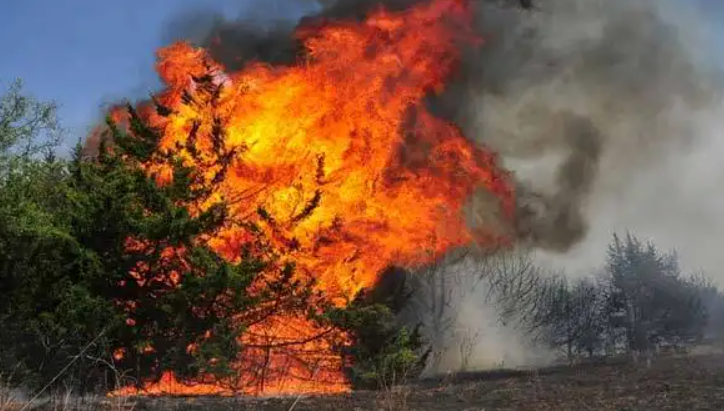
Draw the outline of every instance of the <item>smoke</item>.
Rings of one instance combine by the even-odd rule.
[[[550,0],[535,3],[534,11],[523,10],[517,1],[473,1],[476,29],[485,42],[482,47],[466,50],[460,75],[442,96],[431,101],[432,109],[462,126],[466,135],[500,153],[507,167],[515,172],[518,185],[517,236],[554,255],[569,253],[585,242],[596,223],[595,205],[616,205],[635,179],[673,153],[684,153],[697,143],[697,124],[691,115],[718,106],[720,83],[695,51],[702,48],[696,32],[697,20],[683,21],[672,3],[652,0]],[[292,34],[296,26],[318,18],[360,19],[381,5],[393,11],[405,8],[422,0],[286,0],[274,7],[253,3],[239,18],[230,20],[218,15],[193,11],[180,16],[168,29],[168,40],[187,39],[208,49],[213,57],[233,71],[253,60],[277,64],[292,64],[302,51]]]
[[[404,324],[421,324],[422,333],[429,345],[430,353],[424,372],[427,377],[459,371],[473,371],[489,369],[542,366],[552,363],[556,358],[555,353],[536,338],[539,331],[534,330],[528,317],[539,309],[536,290],[546,282],[550,274],[534,264],[534,255],[529,249],[521,248],[492,254],[475,246],[451,252],[438,262],[418,270],[408,277],[408,285],[412,292],[412,299],[400,316]]]
[[[633,177],[658,164],[667,155],[686,152],[696,142],[695,123],[691,114],[717,106],[719,83],[694,53],[696,40],[689,29],[666,18],[671,6],[664,2],[645,1],[553,0],[541,3],[535,13],[498,7],[487,2],[478,2],[478,27],[488,44],[467,55],[465,77],[452,98],[466,103],[456,106],[453,115],[469,136],[499,152],[519,179],[519,233],[539,247],[557,253],[568,252],[586,240],[592,225],[598,224],[591,206],[605,202],[614,207]]]
[[[467,50],[461,76],[434,105],[437,111],[461,125],[466,135],[500,153],[509,169],[514,170],[519,184],[518,235],[540,250],[537,260],[567,269],[571,274],[588,275],[601,265],[612,231],[632,230],[664,247],[677,248],[685,266],[705,269],[716,276],[718,252],[712,248],[724,235],[723,196],[718,195],[714,181],[722,181],[724,170],[714,153],[721,152],[721,141],[716,135],[722,127],[721,80],[712,62],[703,55],[707,47],[702,36],[703,20],[670,2],[651,0],[549,0],[537,2],[535,12],[484,1],[475,2],[477,30],[487,42],[479,49]],[[507,365],[521,365],[546,356],[532,355],[526,337],[513,328],[494,321],[500,313],[481,298],[458,298],[455,328],[465,333],[473,327],[482,327],[468,365],[472,368],[488,368],[508,359]],[[459,348],[465,342],[458,332],[442,332],[437,336],[448,344],[437,372],[461,363]],[[334,16],[361,16],[375,1],[338,1],[327,13]],[[491,214],[484,197],[477,204],[479,214]],[[408,5],[410,1],[393,1],[392,7]]]
[[[478,29],[488,41],[484,47],[467,55],[464,78],[450,96],[450,113],[465,129],[466,135],[498,151],[519,179],[519,233],[539,249],[537,262],[559,266],[571,275],[589,275],[601,267],[612,232],[629,230],[655,241],[661,247],[678,249],[685,270],[702,268],[722,286],[715,246],[724,237],[723,198],[715,184],[724,179],[724,168],[717,157],[722,149],[722,81],[710,60],[700,54],[708,48],[702,35],[704,21],[665,1],[546,0],[532,13],[478,3]],[[498,324],[483,334],[474,358],[481,367],[489,367],[488,357],[504,358],[512,353],[530,354],[526,336]],[[463,330],[474,324],[489,324],[488,318],[499,313],[480,299],[469,308],[464,303],[458,321]],[[510,344],[495,348],[502,334]],[[525,362],[544,357],[516,357]]]
[[[454,114],[468,135],[500,152],[521,183],[520,229],[537,246],[547,251],[545,260],[584,275],[603,262],[606,244],[614,231],[632,230],[666,248],[677,248],[686,269],[704,269],[714,276],[718,267],[716,254],[709,245],[722,238],[724,223],[720,210],[724,200],[713,185],[724,173],[715,154],[721,148],[722,80],[711,60],[706,58],[705,19],[670,1],[549,0],[539,4],[538,11],[529,13],[497,7],[488,3],[478,3],[478,29],[489,42],[478,51],[467,56],[465,82],[460,93],[466,93],[465,105]]]
[[[519,233],[538,249],[537,263],[564,268],[569,275],[592,275],[604,262],[606,246],[615,231],[631,230],[665,248],[676,248],[686,269],[704,268],[722,286],[724,278],[718,276],[718,253],[712,245],[724,238],[723,198],[715,184],[724,178],[724,169],[716,154],[722,151],[722,82],[711,61],[701,54],[709,47],[702,36],[703,20],[665,1],[585,0],[549,0],[538,2],[537,11],[527,12],[477,2],[478,29],[488,43],[466,56],[464,77],[450,96],[450,112],[469,136],[499,152],[519,180]],[[501,359],[512,355],[525,363],[547,356],[530,356],[527,337],[499,323],[482,336],[473,357],[477,366],[488,368],[490,355]],[[463,330],[500,313],[475,298],[471,308],[462,309],[458,322]],[[501,334],[509,343],[496,349]]]
[[[555,363],[556,353],[534,342],[523,333],[520,328],[507,324],[501,324],[497,307],[492,304],[466,299],[460,305],[453,332],[444,334],[444,344],[438,358],[428,362],[425,374],[431,376],[445,374],[450,372],[541,367]]]
[[[301,53],[300,45],[294,39],[293,33],[303,16],[318,14],[321,7],[315,0],[276,0],[274,1],[257,1],[247,2],[247,7],[242,8],[237,18],[230,19],[223,14],[202,9],[193,9],[184,11],[173,18],[166,27],[163,43],[168,44],[179,40],[188,41],[197,46],[205,48],[213,59],[231,71],[238,71],[250,62],[259,61],[277,65],[294,63]]]

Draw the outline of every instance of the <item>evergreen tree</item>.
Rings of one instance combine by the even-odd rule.
[[[399,316],[407,304],[411,295],[406,283],[408,273],[393,267],[384,273],[379,283],[371,289],[361,292],[349,307],[341,308],[328,308],[323,320],[347,333],[351,339],[352,344],[338,348],[345,361],[345,371],[354,388],[375,389],[388,389],[395,385],[402,384],[420,372],[428,356],[422,350],[424,343],[422,339],[419,326],[411,328],[401,322]]]
[[[670,342],[685,339],[700,338],[706,323],[706,314],[696,289],[691,282],[682,277],[675,253],[661,253],[653,243],[644,243],[629,233],[623,240],[615,235],[608,249],[607,273],[611,291],[609,297],[610,313],[622,319],[621,325],[625,331],[627,346],[631,351],[648,351],[657,343],[665,341]]]
[[[146,126],[130,106],[131,129],[128,133],[111,124],[113,150],[102,147],[97,158],[87,161],[78,147],[70,161],[64,162],[49,156],[21,169],[7,172],[0,186],[0,325],[0,373],[18,375],[24,384],[41,386],[58,374],[88,389],[100,382],[108,366],[123,373],[130,371],[137,382],[159,377],[163,371],[169,370],[184,378],[203,373],[222,377],[234,372],[232,364],[240,349],[239,338],[245,324],[234,317],[263,303],[263,299],[276,298],[305,299],[306,293],[295,294],[291,275],[280,275],[272,291],[253,296],[247,293],[248,286],[269,266],[257,256],[242,255],[239,263],[230,263],[213,252],[203,240],[226,222],[226,206],[221,202],[194,216],[185,205],[202,200],[210,192],[194,184],[195,172],[172,157],[166,159],[174,175],[170,184],[160,186],[139,167],[154,155],[159,133]]]

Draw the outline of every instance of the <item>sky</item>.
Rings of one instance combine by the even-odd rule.
[[[261,16],[260,5],[264,5],[264,11],[281,16],[289,14],[294,0],[138,0],[116,1],[82,0],[0,0],[0,83],[4,84],[16,78],[23,79],[27,91],[41,100],[53,100],[60,106],[59,113],[62,124],[69,132],[65,142],[66,149],[76,143],[92,123],[102,118],[101,105],[121,99],[142,97],[158,86],[153,67],[155,50],[164,44],[170,22],[182,13],[197,9],[217,11],[229,17],[244,15]],[[713,22],[724,21],[724,4],[719,0],[689,0],[693,6],[701,9]],[[719,24],[722,28],[714,34],[717,40],[711,52],[719,52],[724,41],[724,24]],[[296,0],[297,5],[310,0]]]
[[[272,14],[287,15],[291,9],[280,0],[138,0],[116,1],[82,0],[0,0],[0,72],[0,89],[15,78],[22,78],[26,90],[36,98],[55,101],[59,106],[59,116],[63,127],[68,131],[64,146],[71,147],[96,120],[103,118],[101,106],[120,99],[143,97],[159,85],[154,70],[155,50],[166,43],[170,23],[182,13],[198,9],[219,12],[230,18],[255,12],[263,2]]]

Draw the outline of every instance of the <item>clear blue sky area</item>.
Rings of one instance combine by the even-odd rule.
[[[312,0],[134,0],[118,1],[96,0],[0,0],[0,84],[18,77],[23,78],[27,90],[38,98],[55,101],[59,104],[62,123],[70,132],[66,147],[74,144],[92,122],[101,117],[100,105],[122,98],[141,97],[158,85],[153,69],[155,49],[163,44],[168,35],[169,22],[184,12],[201,8],[222,13],[230,17],[271,13],[275,18],[298,14],[298,8]],[[715,37],[724,39],[724,0],[688,0],[696,7],[705,9],[708,16],[721,22],[721,33]]]
[[[95,120],[102,119],[101,105],[120,99],[142,97],[157,86],[157,78],[154,70],[155,50],[167,40],[170,23],[186,12],[200,9],[222,13],[230,18],[242,15],[260,15],[260,4],[272,18],[281,18],[298,13],[290,0],[136,0],[117,1],[97,0],[0,0],[0,83],[2,87],[15,78],[22,78],[28,91],[42,100],[53,100],[59,104],[62,124],[70,132],[65,147],[71,147]]]

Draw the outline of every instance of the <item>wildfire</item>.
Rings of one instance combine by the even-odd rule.
[[[177,155],[204,173],[204,183],[215,190],[209,203],[193,205],[199,210],[222,198],[230,205],[230,223],[207,242],[226,259],[237,260],[250,237],[247,226],[233,222],[252,222],[261,229],[281,258],[279,263],[294,262],[298,279],[315,279],[315,288],[325,300],[343,308],[363,289],[373,286],[381,272],[390,265],[417,266],[431,262],[452,248],[476,241],[487,241],[501,234],[492,229],[472,231],[465,223],[462,210],[475,191],[484,190],[499,198],[501,215],[512,219],[513,193],[506,174],[499,170],[493,155],[470,143],[457,127],[429,113],[424,101],[428,94],[440,92],[456,66],[463,42],[477,41],[469,29],[470,13],[464,0],[432,0],[400,12],[375,11],[363,22],[319,22],[296,31],[306,50],[306,57],[295,65],[271,67],[261,63],[248,65],[242,72],[228,73],[202,50],[180,42],[159,51],[157,69],[168,88],[154,98],[172,112],[166,117],[146,109],[147,120],[162,133],[159,151]],[[317,337],[329,333],[297,313],[279,313],[252,326],[242,339],[246,348],[238,364],[239,380],[255,382],[241,391],[258,394],[346,391],[347,387],[339,357],[333,354],[330,339]],[[169,373],[159,382],[147,385],[145,393],[198,394],[227,394],[232,391],[212,381],[181,384]],[[163,183],[171,177],[163,165],[146,165]],[[221,157],[216,149],[222,138],[225,152]],[[345,336],[335,332],[334,338],[344,340]],[[117,394],[136,393],[126,388]]]

